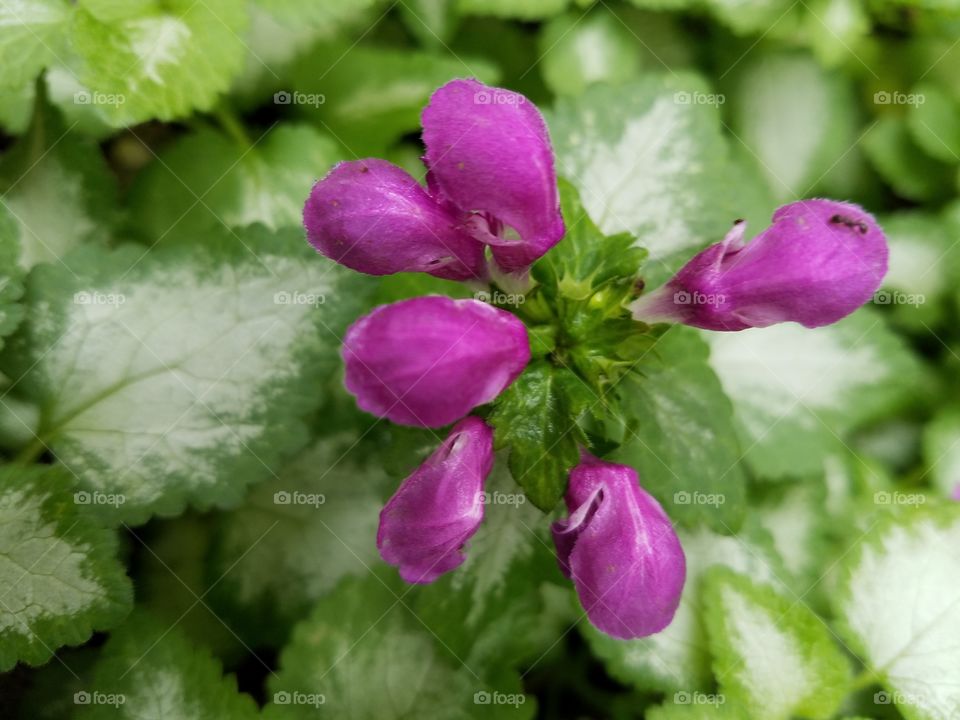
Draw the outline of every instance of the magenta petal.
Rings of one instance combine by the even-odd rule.
[[[327,176],[315,184],[304,208],[304,222],[310,243],[323,255],[350,268],[372,275],[383,275],[406,271],[420,271],[451,280],[462,280],[485,277],[484,246],[465,231],[462,224],[463,215],[434,199],[404,170],[383,160],[368,159],[337,164]]]
[[[647,322],[672,321],[710,330],[739,330],[790,321],[812,328],[834,323],[868,302],[879,287],[887,270],[888,249],[885,236],[873,217],[854,204],[819,199],[796,202],[779,208],[773,216],[773,224],[748,243],[742,243],[743,223],[736,226],[723,241],[704,250],[685,265],[664,287],[638,300],[633,306],[634,317]]]
[[[423,139],[426,146],[425,162],[430,171],[430,184],[464,211],[480,213],[499,232],[500,225],[507,226],[498,238],[480,233],[476,236],[493,245],[493,255],[502,269],[508,272],[522,271],[558,242],[564,234],[552,150],[546,125],[537,108],[521,94],[487,86],[473,79],[458,79],[450,82],[435,91],[422,115]]]
[[[363,410],[403,425],[441,427],[462,417],[475,407],[491,401],[522,372],[530,357],[529,339],[523,323],[510,313],[473,299],[457,300],[439,296],[425,296],[379,307],[355,322],[347,331],[342,352],[346,367],[345,384]]]
[[[640,487],[636,471],[629,467],[605,462],[585,453],[580,464],[572,471],[565,499],[570,516],[553,524],[552,529],[561,567],[572,578],[581,601],[592,623],[607,634],[624,639],[643,637],[661,631],[671,622],[679,603],[686,573],[684,553],[670,520],[655,499]]]
[[[429,583],[463,563],[465,556],[461,548],[479,527],[484,515],[483,485],[493,466],[493,432],[481,419],[470,417],[457,424],[440,447],[406,479],[381,512],[377,546],[384,561],[399,568],[402,579],[411,583]]]

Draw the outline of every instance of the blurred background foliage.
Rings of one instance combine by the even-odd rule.
[[[681,529],[691,573],[680,612],[669,632],[624,644],[590,629],[554,564],[544,516],[531,506],[491,508],[463,569],[426,588],[402,588],[378,561],[374,542],[377,512],[398,481],[437,443],[433,433],[389,427],[357,412],[331,365],[306,393],[307,426],[293,430],[268,464],[243,475],[253,490],[220,498],[188,498],[160,512],[114,522],[138,610],[119,628],[36,668],[21,664],[0,679],[0,713],[24,718],[115,717],[112,708],[76,706],[73,692],[111,686],[135,698],[120,713],[168,707],[162,716],[239,717],[260,713],[220,672],[232,673],[270,717],[312,717],[315,708],[278,703],[276,694],[319,685],[328,689],[328,717],[738,718],[762,711],[677,703],[677,693],[716,692],[718,649],[708,640],[705,569],[723,564],[804,602],[834,626],[841,562],[882,514],[910,513],[917,508],[878,507],[900,492],[922,495],[930,507],[946,501],[960,484],[959,202],[960,123],[960,5],[954,0],[199,0],[0,0],[0,191],[5,281],[0,291],[0,326],[6,336],[43,309],[17,301],[43,265],[80,268],[77,251],[132,244],[154,255],[185,246],[255,244],[250,233],[297,234],[308,188],[337,161],[384,156],[422,178],[419,116],[432,91],[450,78],[468,76],[523,92],[546,113],[558,158],[558,174],[576,186],[587,213],[605,234],[629,231],[651,252],[642,276],[652,288],[741,216],[758,232],[779,203],[822,195],[860,203],[878,216],[891,242],[891,269],[875,305],[816,333],[788,326],[730,335],[681,335],[633,397],[632,426],[648,444],[625,440],[618,455],[637,466]],[[898,717],[895,704],[876,703],[869,661],[848,659],[864,675],[825,707],[795,704],[781,715]],[[31,405],[55,402],[50,394],[24,395],[11,375],[0,436],[11,457],[30,445]],[[357,308],[429,292],[464,293],[450,283],[406,275],[355,286]],[[743,492],[722,510],[684,507],[675,492]],[[290,488],[326,494],[325,509],[276,506],[274,493]],[[473,695],[488,691],[529,694],[522,706],[475,704]],[[503,468],[491,486],[516,491]],[[118,680],[118,667],[134,664],[143,671]],[[143,686],[162,688],[144,700]]]

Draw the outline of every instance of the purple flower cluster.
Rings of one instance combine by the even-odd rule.
[[[455,80],[435,91],[422,115],[427,188],[399,167],[375,158],[341,163],[313,187],[303,214],[309,240],[320,253],[352,269],[374,276],[415,270],[450,280],[485,282],[491,277],[526,276],[530,266],[564,237],[551,144],[542,115],[524,96],[469,80]],[[382,557],[410,583],[429,583],[463,563],[465,546],[484,519],[484,484],[494,464],[493,430],[469,412],[493,400],[523,372],[531,356],[527,329],[515,315],[479,301],[428,295],[379,307],[350,326],[344,341],[345,384],[363,410],[403,425],[437,428],[456,423],[443,443],[401,485],[382,511],[377,543]],[[741,222],[720,242],[699,253],[664,286],[630,305],[635,319],[648,323],[670,321],[712,330],[737,330],[791,320],[812,327],[835,322],[867,301],[886,274],[887,242],[873,218],[854,204],[810,199],[779,208],[770,227],[747,244]],[[670,520],[630,467],[605,462],[585,452],[570,474],[565,499],[569,516],[551,526],[561,569],[573,583],[593,625],[617,638],[641,637],[663,630],[674,617],[685,581],[685,557]]]

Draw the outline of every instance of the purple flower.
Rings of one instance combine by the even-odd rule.
[[[739,221],[721,242],[705,249],[688,262],[667,284],[632,304],[634,318],[646,322],[678,322],[710,330],[730,331],[794,321],[811,328],[834,323],[866,303],[879,287],[887,269],[888,248],[884,234],[872,216],[854,204],[818,199],[797,202],[778,208],[773,217],[773,224],[750,242],[743,243],[745,224]]]
[[[510,313],[473,299],[457,300],[442,296],[425,296],[378,307],[354,323],[347,331],[342,352],[346,367],[345,384],[363,410],[403,425],[440,427],[455,421],[477,406],[491,401],[520,375],[530,358],[529,340],[523,323]]]
[[[431,583],[442,574],[454,569],[464,562],[463,546],[479,527],[484,515],[483,485],[493,466],[493,432],[481,419],[469,417],[457,424],[442,445],[406,479],[381,512],[377,546],[384,561],[399,568],[401,577],[409,583]]]
[[[682,548],[669,519],[655,499],[640,487],[636,471],[627,466],[605,462],[584,452],[580,463],[571,473],[565,500],[570,517],[553,524],[552,531],[561,568],[573,581],[581,601],[592,623],[607,634],[624,639],[643,637],[660,631],[670,623],[678,606],[685,578],[685,559]]]
[[[370,159],[341,163],[314,186],[303,213],[309,241],[324,255],[355,270],[375,275],[407,271],[421,271],[452,280],[487,279],[485,249],[488,245],[501,271],[520,274],[561,239],[564,233],[551,146],[545,123],[537,108],[519,93],[487,86],[473,79],[454,80],[435,91],[422,116],[428,189],[424,190],[407,172],[382,160]]]

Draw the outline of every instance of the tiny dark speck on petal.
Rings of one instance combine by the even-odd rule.
[[[465,163],[461,161],[457,163],[457,169],[460,170],[464,170],[465,168]]]

